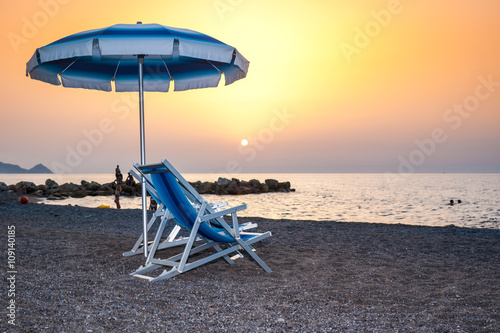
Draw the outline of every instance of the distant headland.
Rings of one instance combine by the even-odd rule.
[[[12,164],[0,162],[0,174],[30,174],[34,173],[39,174],[52,174],[53,172],[42,164],[37,164],[37,165],[30,169],[25,169],[20,167],[20,166]]]

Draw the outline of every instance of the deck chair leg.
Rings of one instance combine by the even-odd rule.
[[[165,242],[173,242],[175,239],[177,235],[181,229],[181,228],[177,223],[173,228],[171,232],[167,238]]]
[[[156,253],[160,240],[162,236],[168,220],[170,216],[170,211],[161,218],[161,222],[160,225],[158,229],[152,245],[147,257],[146,264],[149,264]]]
[[[195,224],[195,227],[194,227],[187,244],[186,245],[182,255],[178,269],[179,272],[182,272],[185,266],[190,254],[195,238],[196,240],[197,235],[196,233],[198,229],[199,225],[200,224]],[[196,232],[193,231],[197,230],[196,231]]]
[[[205,210],[207,203],[205,200],[202,205],[192,229],[189,240],[185,247],[184,252],[179,265],[178,270],[180,272],[182,272],[189,256],[192,246],[197,237],[198,230],[201,223],[201,221],[200,217],[203,213]]]
[[[272,271],[253,250],[253,248],[247,244],[240,238],[238,239],[237,240],[238,244],[243,247],[248,254],[267,272],[269,273],[272,272]]]
[[[234,238],[241,247],[268,273],[272,272],[271,270],[253,250],[253,247],[248,244],[240,238],[239,231],[239,227],[237,217],[235,213],[232,214],[233,229],[224,221],[221,222],[221,224],[225,230],[235,236]]]
[[[220,252],[224,250],[218,245],[212,241],[209,240],[203,237],[198,236],[197,241],[202,240],[207,244],[212,244],[211,246],[216,252]],[[234,260],[233,262],[232,258],[227,255],[224,255],[223,258],[228,264],[233,265],[234,265]],[[242,255],[238,253],[240,257]]]
[[[143,253],[143,249],[140,249],[140,247],[143,242],[143,241],[144,236],[142,232],[133,247],[132,250],[127,252],[123,253],[123,256],[131,256],[137,254]],[[149,231],[158,217],[156,213],[155,212],[147,225],[147,231]]]
[[[224,255],[223,257],[226,261],[227,262],[231,265],[234,265],[234,261],[227,255]],[[214,245],[213,247],[217,252],[221,252],[222,250],[223,249],[218,246],[219,245]]]

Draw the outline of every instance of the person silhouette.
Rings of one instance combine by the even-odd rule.
[[[115,174],[116,180],[118,183],[121,183],[123,179],[123,176],[119,167],[119,166],[118,164],[115,170]]]
[[[453,206],[454,204],[454,200],[450,200],[450,201],[447,205]]]
[[[156,211],[157,209],[157,203],[155,199],[153,198],[151,198],[150,201],[150,205],[149,210]]]
[[[122,190],[121,186],[118,183],[115,190],[115,198],[114,202],[116,203],[117,209],[121,209],[121,206],[119,201],[120,195],[120,194]]]
[[[125,180],[126,185],[130,186],[134,186],[135,185],[135,181],[133,177],[129,171],[126,181]]]

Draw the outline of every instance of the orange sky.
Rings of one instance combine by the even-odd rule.
[[[137,95],[133,93],[110,93],[58,87],[25,78],[25,64],[37,48],[70,34],[120,23],[155,23],[200,31],[237,48],[251,62],[248,77],[229,86],[183,92],[145,93],[147,162],[155,162],[165,157],[185,172],[500,172],[500,20],[500,2],[495,0],[463,1],[442,0],[438,1],[314,1],[255,0],[147,1],[43,0],[18,2],[1,0],[1,59],[3,78],[0,82],[2,130],[0,134],[0,161],[29,168],[40,162],[56,171],[68,173],[112,172],[117,163],[125,169],[140,160]],[[249,139],[249,146],[241,147],[240,140]]]

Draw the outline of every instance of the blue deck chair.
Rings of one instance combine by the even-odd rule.
[[[230,264],[234,264],[234,260],[243,256],[239,250],[243,250],[267,272],[271,272],[270,268],[258,257],[252,244],[271,236],[271,232],[261,233],[252,233],[241,231],[236,212],[246,209],[246,205],[242,205],[217,212],[204,200],[199,195],[177,171],[166,159],[159,164],[136,166],[151,184],[159,200],[178,225],[188,230],[189,235],[183,252],[168,259],[157,259],[153,257],[149,257],[144,267],[142,266],[131,275],[152,281],[156,281],[169,278],[190,270],[217,259],[223,258]],[[211,248],[215,253],[194,261],[189,260],[191,255],[199,254]],[[170,267],[170,270],[166,270],[156,278],[144,275],[160,267]],[[231,214],[232,220],[232,227],[227,223],[222,216]],[[154,247],[155,239],[153,246],[153,250],[150,256],[154,256],[156,251]],[[195,241],[203,243],[194,247]],[[202,204],[196,209],[198,203]]]
[[[178,237],[181,227],[175,220],[172,215],[160,200],[158,194],[154,188],[150,175],[143,173],[139,168],[139,164],[135,163],[134,168],[129,171],[137,181],[141,181],[141,176],[145,178],[146,182],[146,189],[154,200],[158,203],[158,207],[156,211],[152,212],[152,216],[147,224],[147,231],[149,232],[155,224],[155,222],[159,222],[155,235],[154,240],[148,242],[148,258],[145,260],[147,265],[153,257],[156,251],[171,247],[183,245],[187,243],[189,237]],[[193,207],[198,210],[201,206],[203,200],[196,190],[187,182],[187,186],[182,190],[193,203]],[[131,250],[123,253],[123,256],[131,256],[144,253],[143,242],[144,235],[141,233]],[[211,212],[218,212],[223,207],[227,206],[228,202],[208,203],[208,210]],[[239,226],[240,231],[249,230],[257,227],[257,223],[248,222]]]

